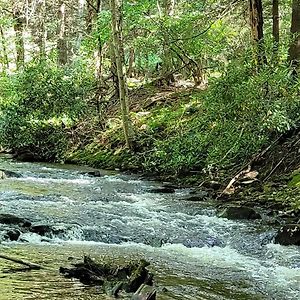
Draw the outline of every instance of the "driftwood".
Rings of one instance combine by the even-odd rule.
[[[156,290],[154,287],[143,284],[142,284],[136,293],[133,295],[132,300],[155,300],[156,298]]]
[[[23,260],[16,258],[11,257],[1,254],[0,253],[0,258],[3,259],[19,264],[23,265],[27,267],[31,270],[38,270],[44,268],[41,265],[33,263]]]
[[[66,277],[79,279],[84,284],[101,286],[104,292],[109,295],[117,297],[119,292],[122,290],[128,293],[135,293],[140,289],[142,285],[153,286],[153,275],[145,268],[150,264],[143,260],[142,260],[124,265],[118,265],[114,266],[106,264],[98,264],[89,257],[85,256],[83,262],[73,264],[73,268],[67,268],[61,267],[59,272]],[[151,300],[156,298],[136,298],[139,299]],[[153,294],[153,291],[149,295]]]

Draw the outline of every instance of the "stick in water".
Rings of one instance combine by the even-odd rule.
[[[19,259],[6,256],[7,255],[0,254],[0,258],[14,262],[18,264],[19,264],[29,267],[30,269],[37,270],[42,269],[42,266],[41,266],[37,264],[33,263],[23,260]]]

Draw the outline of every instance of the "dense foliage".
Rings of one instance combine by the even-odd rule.
[[[281,134],[299,126],[299,81],[297,77],[297,65],[291,58],[297,35],[290,35],[292,0],[280,4],[280,42],[274,43],[274,25],[277,17],[274,13],[274,2],[257,0],[245,1],[183,1],[124,1],[119,11],[122,15],[120,41],[125,42],[119,50],[120,57],[124,54],[122,69],[126,71],[129,78],[127,84],[130,90],[130,126],[133,137],[131,150],[126,148],[118,102],[120,89],[115,52],[116,47],[111,30],[112,14],[109,3],[104,1],[65,0],[54,3],[47,1],[22,1],[12,3],[2,0],[1,4],[1,52],[2,74],[0,82],[1,103],[0,128],[1,147],[18,153],[29,152],[38,160],[55,161],[71,160],[103,167],[133,169],[168,174],[202,173],[206,176],[225,176],[227,171],[243,164]],[[148,98],[153,101],[169,89],[173,91],[164,100],[149,106],[144,105]],[[263,11],[253,11],[251,3],[262,4]],[[263,17],[258,33],[252,21]]]

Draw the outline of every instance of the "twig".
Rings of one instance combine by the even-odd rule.
[[[29,267],[29,269],[34,270],[38,270],[43,268],[42,266],[37,264],[33,263],[23,260],[16,258],[11,257],[1,254],[0,253],[0,258],[11,261],[15,263],[23,265]]]

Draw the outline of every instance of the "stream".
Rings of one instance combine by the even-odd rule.
[[[92,177],[86,174],[91,168],[67,165],[32,163],[22,163],[3,157],[0,161],[0,168],[18,173],[21,177],[0,180],[0,213],[8,213],[27,218],[34,224],[51,224],[57,231],[47,237],[34,233],[23,233],[17,242],[0,241],[1,254],[22,258],[45,266],[44,270],[25,272],[13,272],[18,266],[0,259],[0,300],[49,299],[65,300],[76,299],[111,299],[101,293],[97,287],[87,287],[74,280],[66,279],[58,274],[59,266],[68,266],[71,258],[80,260],[86,254],[101,261],[123,262],[141,258],[148,260],[158,288],[158,299],[279,299],[300,299],[300,247],[295,246],[287,247],[273,244],[272,239],[276,229],[256,221],[235,221],[218,218],[211,202],[189,202],[180,200],[189,190],[178,190],[173,194],[151,193],[151,189],[158,188],[160,183],[141,180],[136,176],[105,171],[101,177]]]

